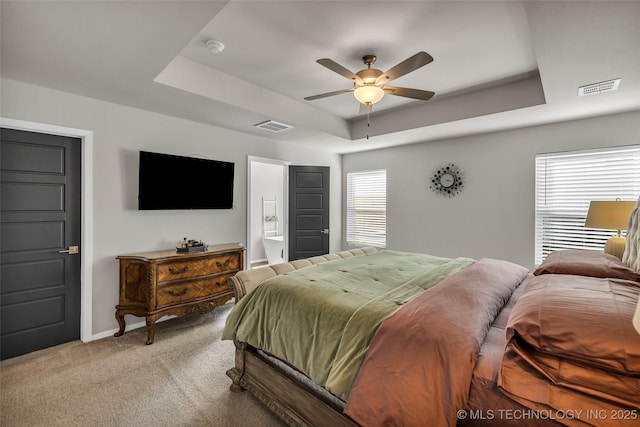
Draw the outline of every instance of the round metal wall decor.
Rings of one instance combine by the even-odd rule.
[[[446,197],[451,197],[461,192],[464,185],[464,177],[462,171],[457,166],[452,163],[449,163],[436,169],[431,178],[430,188],[437,193]]]

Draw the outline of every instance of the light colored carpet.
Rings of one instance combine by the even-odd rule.
[[[149,346],[145,345],[146,327],[127,332],[121,338],[108,338],[84,344],[76,341],[0,362],[0,423],[3,427],[28,426],[242,426],[268,427],[285,425],[248,393],[233,393],[229,390],[230,380],[224,373],[234,364],[234,347],[232,342],[220,340],[225,319],[233,304],[227,304],[206,315],[172,319],[156,324],[155,343]]]

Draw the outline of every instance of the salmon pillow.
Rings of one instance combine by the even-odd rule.
[[[624,264],[621,260],[614,256],[601,252],[586,250],[561,250],[552,252],[538,268],[534,271],[534,275],[551,274],[565,274],[585,276],[600,278],[614,278],[639,282],[640,280],[640,275],[636,272]]]

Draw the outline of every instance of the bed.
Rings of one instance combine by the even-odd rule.
[[[230,282],[236,294],[236,305],[228,317],[223,339],[233,339],[236,347],[235,366],[228,371],[234,391],[248,390],[289,425],[332,426],[405,426],[560,425],[579,426],[638,425],[640,421],[640,335],[634,329],[631,321],[640,293],[640,275],[615,257],[593,251],[563,251],[552,253],[534,273],[518,265],[495,259],[442,258],[429,255],[362,248],[238,273]],[[638,235],[630,230],[627,245],[637,251]]]

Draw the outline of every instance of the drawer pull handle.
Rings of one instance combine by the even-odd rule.
[[[216,281],[216,285],[219,287],[225,286],[223,285],[225,284],[218,281]]]
[[[219,262],[221,261],[216,261],[216,265],[219,267],[227,267],[230,263],[230,259],[228,259],[223,263]]]
[[[186,294],[189,290],[189,288],[185,288],[181,291],[179,291],[169,290],[168,293],[173,296],[182,296]]]
[[[180,274],[185,272],[189,270],[189,266],[187,265],[180,269],[172,268],[174,267],[169,267],[169,272],[173,274]]]

